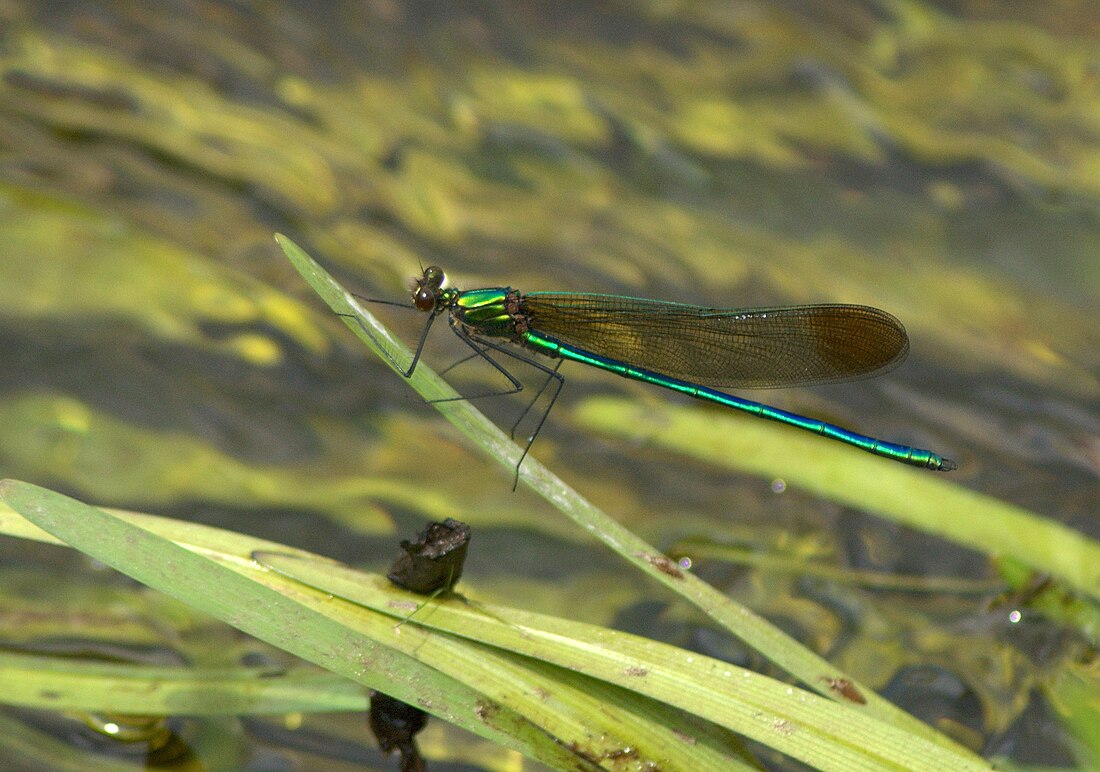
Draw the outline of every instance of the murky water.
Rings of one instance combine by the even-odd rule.
[[[286,232],[357,293],[403,300],[420,265],[442,264],[455,284],[623,293],[724,307],[848,301],[886,308],[907,324],[913,353],[905,366],[876,381],[748,396],[888,439],[936,449],[960,463],[950,482],[1064,523],[1094,539],[1100,534],[1100,245],[1099,10],[1084,1],[1046,10],[965,3],[724,3],[563,6],[556,4],[398,3],[378,1],[307,11],[295,4],[0,3],[0,471],[95,503],[173,515],[276,539],[378,571],[424,520],[456,515],[475,528],[465,583],[475,596],[639,631],[757,665],[620,565],[470,446],[369,353],[306,287],[271,239]],[[799,560],[917,578],[959,576],[999,587],[986,555],[872,516],[766,474],[733,471],[666,449],[655,437],[674,409],[712,409],[620,379],[566,364],[567,387],[532,453],[615,516],[663,548],[683,537],[712,536],[790,560],[789,572],[702,565],[700,572],[876,688],[980,752],[1047,764],[1072,763],[1073,716],[1058,722],[1054,681],[1080,672],[1096,630],[1036,608],[1019,625],[981,593],[898,593],[848,581],[799,579]],[[114,592],[134,603],[146,595],[61,551],[0,538],[0,646],[38,650],[51,640],[170,651],[155,607],[134,612],[133,631],[63,612]],[[585,411],[606,395],[643,404],[648,416],[620,432],[598,429]],[[258,731],[245,754],[315,754],[274,731]],[[425,356],[440,369],[463,354],[461,345],[440,328]],[[465,364],[452,378],[468,394],[499,387],[488,370]],[[384,318],[413,342],[422,320],[393,308]],[[522,399],[482,403],[505,427],[523,407]],[[332,723],[357,743],[361,716]],[[453,742],[435,722],[430,746]],[[19,621],[46,607],[40,626]]]

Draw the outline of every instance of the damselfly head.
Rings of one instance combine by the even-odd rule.
[[[414,306],[421,311],[429,312],[435,310],[440,298],[440,291],[445,278],[443,270],[437,266],[430,266],[424,270],[422,277],[415,281],[412,296]]]

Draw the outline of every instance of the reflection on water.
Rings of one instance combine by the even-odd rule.
[[[707,4],[595,7],[383,2],[334,4],[321,15],[296,4],[57,7],[11,1],[0,8],[0,348],[0,471],[96,502],[205,520],[332,554],[326,533],[375,570],[387,560],[390,534],[455,514],[498,542],[541,540],[545,565],[472,558],[468,582],[502,601],[610,622],[653,595],[597,556],[562,577],[559,551],[589,548],[582,538],[468,447],[328,314],[273,245],[272,232],[287,232],[358,292],[402,301],[421,264],[440,263],[459,284],[636,294],[720,306],[850,301],[883,307],[906,322],[913,350],[906,366],[878,381],[754,397],[879,436],[937,450],[961,462],[954,481],[1096,535],[1100,465],[1100,259],[1100,144],[1096,140],[1098,7],[1084,1],[1005,16],[984,4]],[[807,534],[832,547],[826,559],[919,575],[986,571],[986,560],[898,530],[884,536],[846,508],[653,449],[579,428],[571,416],[590,394],[613,391],[658,409],[675,398],[568,365],[568,387],[534,453],[658,545],[686,535],[736,533],[778,553]],[[790,581],[749,574],[722,585],[800,631],[799,636],[905,706],[931,699],[909,677],[924,668],[958,687],[935,692],[975,744],[1014,754],[1013,740],[1049,723],[1039,670],[1012,628],[992,628],[973,598],[884,598],[842,586],[833,602]],[[15,604],[14,575],[55,559],[0,540],[0,608]],[[1078,638],[1045,617],[1032,623],[1043,668],[1073,661]],[[468,394],[486,390],[493,376],[466,365],[453,378]],[[443,367],[461,354],[445,333],[429,346],[428,359]],[[420,320],[395,308],[386,320],[412,339]],[[91,580],[60,564],[49,570],[61,586]],[[483,405],[506,427],[521,402]],[[621,586],[604,604],[591,600],[596,580]],[[516,573],[532,579],[529,597],[514,597]],[[1062,760],[1056,742],[1043,764]]]

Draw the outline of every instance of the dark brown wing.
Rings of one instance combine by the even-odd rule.
[[[900,364],[908,354],[908,339],[902,324],[890,314],[871,307],[851,305],[818,305],[740,310],[718,309],[621,296],[592,294],[539,292],[522,296],[530,330],[555,338],[560,343],[675,378],[712,387],[766,388],[841,382],[881,374]]]

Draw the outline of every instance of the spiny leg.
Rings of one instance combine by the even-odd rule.
[[[520,424],[546,390],[553,378],[553,374],[549,374],[546,379],[538,391],[530,401],[524,410],[515,421],[512,426],[510,432],[510,437],[514,440],[516,431]],[[553,370],[556,374],[564,360],[559,358]]]
[[[541,366],[548,374],[548,379],[539,392],[539,397],[544,392],[551,380],[557,381],[548,405],[536,425],[525,446],[522,454],[516,465],[513,486],[513,493],[518,486],[519,469],[546,420],[557,399],[564,384],[564,377],[557,371],[557,367],[552,369]],[[527,409],[534,405],[534,399]]]
[[[438,371],[437,374],[441,376],[445,375],[459,366],[479,356],[477,353],[472,353],[463,357],[462,357],[446,367]]]
[[[407,379],[411,377],[419,361],[430,330],[433,323],[440,312],[433,311],[426,322],[411,361],[407,369],[403,368],[401,364],[390,354],[388,350],[367,327],[357,315],[337,313],[340,317],[352,319],[375,345],[382,354],[401,375]],[[408,309],[408,305],[391,301],[370,299],[355,295],[359,299],[370,302],[392,305]]]
[[[565,378],[557,371],[561,364],[561,360],[552,368],[487,339],[470,336],[452,316],[449,323],[456,335],[472,349],[473,353],[449,366],[445,372],[477,356],[485,360],[511,383],[513,388],[487,394],[428,400],[429,403],[463,400],[494,396],[502,396],[522,392],[524,385],[504,367],[489,356],[486,349],[491,349],[523,362],[547,374],[547,379],[512,427],[511,434],[513,438],[518,425],[554,380],[556,385],[549,403],[529,437],[515,468],[513,491],[518,487],[519,470],[531,447],[538,435],[559,395]],[[339,316],[352,319],[403,377],[410,378],[419,362],[432,324],[441,311],[432,312],[425,325],[408,368],[404,369],[365,325],[359,317],[351,314],[336,313]],[[366,298],[358,295],[353,296],[364,301],[409,308],[406,304],[386,300]]]
[[[521,391],[522,387],[507,370],[486,355],[484,348],[492,349],[512,358],[525,363],[547,374],[547,380],[540,389],[533,400],[520,416],[521,421],[537,400],[547,389],[551,381],[556,381],[550,401],[529,437],[515,468],[513,491],[518,487],[519,470],[531,447],[538,435],[557,399],[564,384],[564,377],[558,371],[562,360],[559,360],[556,366],[551,368],[538,361],[490,340],[469,335],[456,324],[451,324],[456,334],[519,386],[515,392]],[[513,436],[518,420],[512,429]]]
[[[461,397],[461,399],[476,399],[485,397],[502,396],[518,393],[525,389],[506,369],[494,360],[488,357],[485,348],[490,348],[527,364],[544,372],[550,372],[542,363],[520,354],[513,350],[505,348],[479,336],[460,333],[458,325],[452,324],[456,334],[475,352],[460,359],[439,373],[441,375],[458,366],[478,356],[485,359],[512,381],[515,387],[508,390]],[[547,389],[554,376],[551,372],[510,428],[510,437],[515,440],[515,431],[534,405]],[[564,360],[559,359],[553,369],[556,373]],[[449,398],[435,401],[451,401],[458,398]]]
[[[463,329],[452,317],[449,321],[452,329],[458,338],[471,348],[474,353],[468,357],[479,356],[505,377],[512,385],[511,389],[475,395],[427,400],[431,404],[442,402],[479,399],[489,397],[504,396],[521,392],[524,388],[523,384],[510,372],[488,355],[485,349],[490,348],[513,355],[490,341],[472,336]]]

